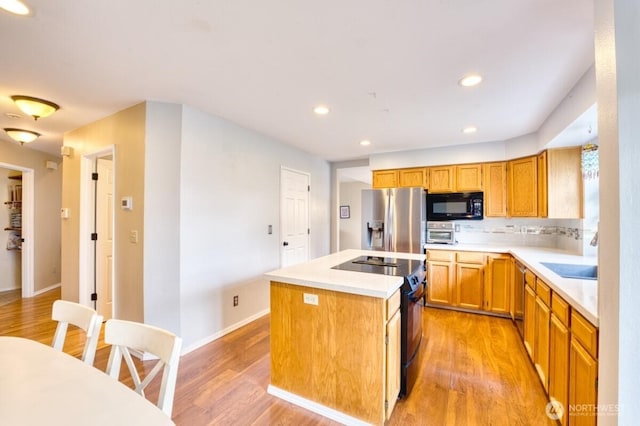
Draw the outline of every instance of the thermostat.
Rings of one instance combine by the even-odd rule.
[[[130,196],[126,196],[128,197],[123,197],[121,200],[121,208],[124,210],[132,210],[132,197]]]

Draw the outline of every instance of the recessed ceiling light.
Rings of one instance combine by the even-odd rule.
[[[324,105],[318,105],[312,110],[318,115],[325,115],[329,113],[329,111],[330,111],[328,107]]]
[[[462,129],[462,133],[469,134],[477,132],[477,128],[474,126],[468,126]]]
[[[14,14],[19,15],[25,16],[30,14],[31,12],[26,4],[19,0],[0,0],[0,8]]]
[[[372,143],[368,140],[363,140],[358,143],[362,146],[368,146]]]
[[[477,85],[481,83],[483,79],[481,75],[475,74],[471,74],[466,76],[459,80],[458,84],[464,87],[472,87]]]

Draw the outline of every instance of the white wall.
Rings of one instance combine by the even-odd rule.
[[[350,218],[346,219],[342,218],[339,219],[339,250],[354,249],[361,249],[361,243],[362,224],[361,215],[361,209],[362,201],[361,197],[363,189],[371,189],[370,185],[360,182],[342,182],[340,185],[339,203],[341,207],[345,205],[350,207]]]
[[[265,312],[269,306],[269,286],[262,273],[280,267],[280,215],[280,171],[282,166],[309,173],[311,177],[310,215],[311,219],[311,257],[329,254],[330,220],[330,168],[329,163],[243,127],[185,106],[183,110],[182,131],[180,201],[180,297],[182,333],[186,347],[202,344],[234,325]],[[239,306],[234,308],[232,304],[233,295],[239,295]],[[267,235],[268,225],[273,225],[273,235]]]
[[[596,5],[596,61],[600,163],[600,186],[599,267],[599,354],[598,405],[609,409],[599,411],[598,425],[628,425],[637,424],[640,414],[638,399],[640,392],[640,330],[638,326],[640,299],[640,222],[638,218],[638,197],[640,193],[640,180],[637,175],[640,162],[640,132],[637,119],[640,115],[640,58],[637,53],[640,42],[640,27],[638,23],[640,4],[633,0],[597,0]]]
[[[182,121],[182,105],[153,102],[146,102],[145,156],[144,227],[144,294],[144,322],[180,333],[180,160]]]

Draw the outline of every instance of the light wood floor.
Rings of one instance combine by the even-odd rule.
[[[424,349],[421,375],[410,396],[397,404],[388,425],[554,425],[545,414],[546,397],[515,330],[509,320],[485,316],[427,308],[424,317],[426,344]],[[266,393],[269,377],[269,316],[265,316],[244,327],[190,353],[181,358],[172,419],[180,425],[338,425],[331,421],[278,399]],[[34,298],[19,300],[0,307],[0,335],[22,336],[50,344],[56,325],[50,320],[51,304],[61,296],[58,289]],[[80,332],[71,330],[64,351],[79,356],[82,350],[83,340]],[[94,366],[105,371],[109,350],[101,338]],[[154,362],[137,363],[141,369],[148,371]],[[156,385],[147,394],[151,400],[158,394]],[[131,381],[123,376],[121,380],[130,385]]]

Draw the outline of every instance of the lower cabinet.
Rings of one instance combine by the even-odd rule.
[[[396,403],[400,391],[401,383],[401,324],[400,301],[400,291],[397,291],[387,302],[387,315],[388,321],[386,327],[386,336],[385,340],[386,348],[386,380],[385,403],[385,419],[389,420]]]
[[[461,308],[477,310],[481,310],[484,305],[484,280],[485,258],[483,253],[469,252],[456,252],[456,279],[455,283],[456,293],[456,301],[455,305]]]
[[[526,284],[525,286],[524,315],[524,345],[527,352],[532,361],[534,360],[534,353],[536,326],[535,327],[536,298],[535,289]]]
[[[550,308],[544,303],[543,299],[537,296],[536,299],[536,313],[535,324],[536,328],[535,332],[534,355],[534,363],[536,370],[545,390],[548,390],[549,351],[550,312]]]
[[[568,406],[569,366],[570,333],[567,326],[554,312],[551,316],[549,334],[550,348],[549,357],[548,394],[551,401],[560,402],[565,409],[565,413]],[[568,425],[568,416],[564,415],[560,420],[561,425]]]
[[[597,361],[598,329],[576,311],[543,281],[528,270],[525,274],[525,294],[524,345],[535,367],[537,373],[551,401],[560,403],[563,409],[563,415],[559,418],[560,425],[595,425],[597,417]]]
[[[510,310],[510,291],[512,277],[510,255],[491,253],[458,251],[440,250],[427,250],[427,270],[428,276],[427,299],[429,304],[452,307],[469,310],[490,312],[503,315],[508,315]]]
[[[484,306],[484,310],[494,313],[508,315],[510,314],[511,301],[512,265],[512,259],[511,255],[487,253],[487,264],[485,277]]]

